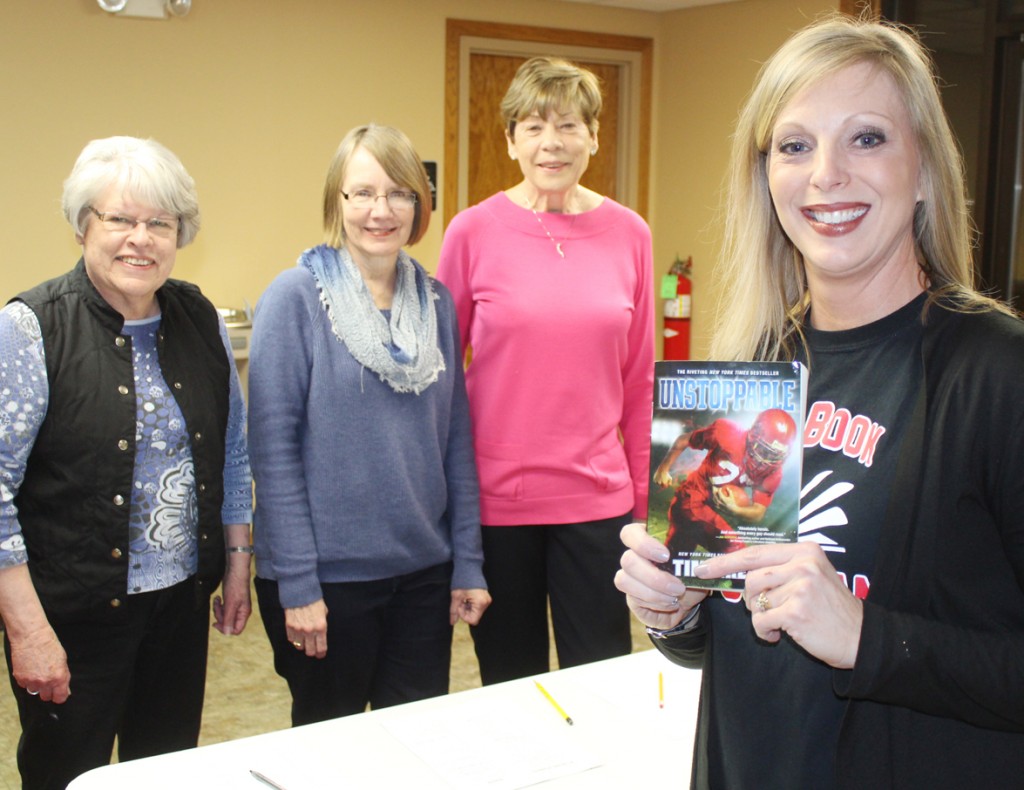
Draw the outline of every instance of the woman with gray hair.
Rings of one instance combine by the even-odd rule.
[[[120,761],[196,746],[205,687],[210,595],[223,580],[223,596],[212,599],[216,629],[227,635],[242,632],[251,611],[249,586],[251,487],[241,390],[223,320],[196,286],[170,278],[178,249],[191,241],[200,227],[194,182],[175,155],[153,140],[115,137],[88,143],[64,185],[63,210],[84,253],[71,272],[23,292],[0,311],[0,388],[5,393],[0,432],[0,614],[6,627],[4,645],[22,728],[17,760],[25,788],[63,788],[78,774],[109,762],[116,735]]]

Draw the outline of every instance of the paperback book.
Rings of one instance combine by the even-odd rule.
[[[648,532],[666,543],[671,557],[664,567],[694,589],[742,590],[743,576],[703,580],[692,575],[695,567],[712,557],[750,546],[797,541],[806,386],[806,369],[798,362],[715,362],[667,361],[656,363],[652,428]]]

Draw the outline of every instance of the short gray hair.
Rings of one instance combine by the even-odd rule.
[[[176,155],[155,140],[123,136],[92,140],[84,147],[64,185],[62,207],[64,215],[78,234],[82,235],[91,217],[90,206],[104,190],[113,185],[119,185],[125,194],[172,214],[178,219],[179,225],[176,245],[179,249],[192,241],[200,228],[200,215],[194,181]]]

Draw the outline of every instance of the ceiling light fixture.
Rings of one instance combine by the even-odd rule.
[[[192,0],[166,0],[166,5],[167,9],[172,16],[182,17],[188,14],[191,9],[192,4]]]
[[[99,7],[104,11],[117,16],[153,18],[158,19],[166,19],[169,15],[177,17],[185,17],[191,9],[192,0],[97,0]]]

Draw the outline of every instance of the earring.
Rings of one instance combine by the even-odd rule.
[[[590,150],[590,155],[592,156],[596,155],[598,150],[597,146],[595,146]]]
[[[517,154],[513,152],[509,152],[509,155],[510,159],[514,161],[517,160]]]

